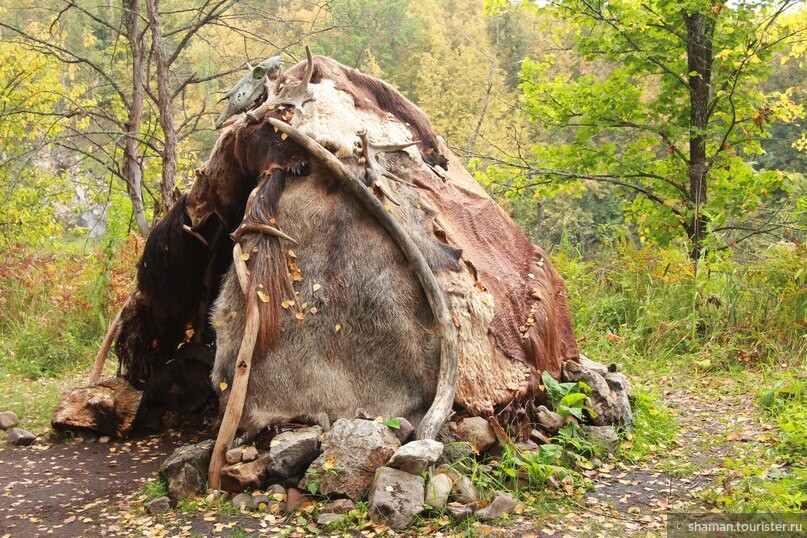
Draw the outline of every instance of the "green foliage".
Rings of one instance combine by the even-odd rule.
[[[561,193],[578,194],[587,188],[583,181],[609,184],[617,188],[627,219],[635,225],[642,239],[666,245],[675,238],[692,237],[699,220],[710,230],[735,239],[744,235],[731,233],[747,227],[757,228],[770,203],[780,202],[804,177],[790,172],[756,170],[751,160],[762,153],[761,140],[770,136],[769,126],[778,121],[796,122],[805,115],[802,107],[787,90],[763,94],[759,84],[771,73],[773,56],[806,30],[803,18],[779,19],[779,7],[793,2],[767,2],[724,4],[701,0],[680,3],[622,0],[605,3],[563,0],[547,4],[527,4],[544,15],[548,30],[556,32],[558,40],[569,42],[584,61],[579,71],[556,69],[553,54],[523,61],[522,104],[527,116],[537,125],[555,133],[550,141],[532,144],[529,155],[486,170],[487,182],[506,185],[511,197],[529,190],[544,198]],[[691,71],[686,59],[696,53],[686,47],[700,38],[697,31],[687,26],[690,19],[704,24],[711,47],[703,61],[710,67],[702,71]],[[695,182],[697,149],[703,149],[705,194],[699,198]],[[695,89],[704,77],[708,78],[708,101],[695,101]],[[692,123],[697,116],[703,125]]]
[[[625,433],[625,441],[620,446],[619,455],[631,461],[641,461],[651,454],[662,453],[674,445],[677,428],[677,423],[671,411],[660,403],[661,398],[657,395],[643,390],[636,390],[632,406],[634,423],[632,429]]]
[[[558,383],[547,371],[542,372],[542,382],[553,409],[559,414],[564,417],[573,416],[579,420],[583,420],[583,411],[587,411],[590,416],[597,416],[594,412],[585,405],[589,400],[586,394],[591,390],[584,382],[564,383]]]
[[[143,486],[143,494],[146,498],[146,502],[168,495],[168,486],[166,480],[160,477],[147,482]]]

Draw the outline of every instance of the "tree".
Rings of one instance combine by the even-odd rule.
[[[494,180],[509,171],[514,187],[547,185],[555,189],[579,189],[584,179],[617,185],[625,194],[626,211],[644,237],[665,241],[684,234],[690,241],[692,259],[701,257],[706,240],[716,232],[741,231],[740,238],[779,229],[781,209],[762,214],[764,204],[778,201],[775,195],[790,191],[799,177],[774,171],[757,171],[750,161],[762,151],[759,141],[769,135],[769,126],[777,120],[792,121],[804,116],[804,109],[785,94],[765,95],[758,86],[772,70],[772,56],[790,43],[807,38],[804,16],[781,22],[782,15],[800,3],[796,0],[766,0],[725,4],[717,0],[687,0],[680,2],[624,0],[555,0],[545,5],[527,4],[553,20],[553,27],[565,29],[565,41],[588,62],[603,62],[607,68],[573,77],[568,74],[551,75],[552,57],[524,61],[522,72],[523,107],[530,118],[558,137],[548,143],[535,144],[528,155],[510,161],[511,169],[493,168]],[[762,222],[750,223],[751,215],[762,216]]]
[[[62,132],[49,140],[79,166],[78,175],[118,178],[126,188],[138,230],[145,236],[150,231],[149,212],[155,222],[172,204],[182,158],[180,148],[209,127],[210,108],[219,79],[241,70],[245,60],[255,61],[277,53],[280,43],[273,42],[272,26],[278,26],[280,20],[268,7],[263,12],[250,5],[241,6],[236,0],[197,0],[191,3],[172,0],[121,0],[118,5],[79,0],[57,0],[49,2],[55,9],[41,11],[33,6],[25,10],[28,20],[0,20],[0,37],[50,60],[51,69],[71,79],[69,85],[85,88],[79,98],[58,83],[50,90],[61,97],[53,107],[48,121],[60,124]],[[189,169],[197,164],[185,159]]]

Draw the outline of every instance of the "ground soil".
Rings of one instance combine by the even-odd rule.
[[[160,435],[107,443],[72,440],[52,443],[38,442],[30,447],[0,447],[0,536],[213,536],[230,534],[236,527],[244,535],[268,534],[305,535],[309,533],[297,520],[261,514],[224,515],[221,511],[175,511],[157,517],[144,514],[142,484],[156,477],[159,465],[176,447],[210,437],[209,432],[190,434],[169,431]],[[503,524],[477,527],[481,534],[505,536],[582,536],[665,535],[666,515],[671,512],[707,510],[697,493],[714,486],[723,460],[747,451],[745,444],[759,443],[768,429],[755,415],[753,401],[739,389],[734,396],[725,386],[711,386],[712,380],[704,380],[703,385],[669,390],[664,395],[667,405],[675,409],[680,428],[677,443],[667,448],[669,453],[652,455],[638,465],[614,461],[586,472],[594,486],[585,494],[572,501],[571,508],[558,513],[536,517],[527,510]],[[441,529],[435,535],[452,535],[451,529]],[[359,535],[370,536],[365,530]]]

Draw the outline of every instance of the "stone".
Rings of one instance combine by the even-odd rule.
[[[323,432],[321,426],[311,426],[296,430],[280,433],[271,440],[269,452],[271,459],[269,469],[270,475],[286,478],[297,475],[306,469],[319,455],[320,445],[320,438]]]
[[[348,499],[337,499],[326,504],[320,511],[322,513],[334,513],[343,514],[355,509],[355,504],[352,500]]]
[[[376,473],[374,482],[369,495],[369,506],[368,511],[372,521],[387,523],[391,528],[399,530],[404,529],[410,525],[416,516],[424,511],[424,478],[389,467],[381,467]]]
[[[538,425],[551,436],[556,435],[558,431],[564,424],[565,420],[562,416],[555,412],[550,410],[544,405],[540,405],[535,410],[535,419]]]
[[[19,423],[17,415],[13,412],[10,411],[0,412],[0,429],[6,430],[15,426]]]
[[[391,457],[387,465],[393,468],[399,469],[412,474],[421,475],[439,459],[443,452],[444,444],[434,440],[425,439],[413,441],[400,447]]]
[[[431,476],[426,486],[425,497],[424,503],[437,511],[441,511],[445,509],[450,494],[453,488],[453,480],[446,473],[439,473]]]
[[[101,380],[95,385],[67,390],[63,392],[51,418],[51,424],[56,430],[73,429],[83,429],[92,430],[103,434],[124,438],[129,436],[144,393],[133,388],[125,379],[118,377],[109,377]]]
[[[343,519],[343,515],[339,513],[320,513],[317,519],[317,524],[322,526],[326,526],[340,521]]]
[[[80,438],[82,443],[93,443],[98,441],[99,437],[96,433],[91,431],[87,431],[82,433],[75,441],[79,441]]]
[[[604,449],[609,453],[615,452],[619,442],[619,437],[614,427],[609,425],[605,426],[592,426],[584,425],[582,428],[583,435],[586,440],[595,445]]]
[[[633,422],[631,403],[632,392],[633,388],[629,381],[624,374],[616,372],[610,372],[605,375],[605,379],[608,385],[616,399],[620,418],[619,424],[630,426]]]
[[[282,495],[284,500],[286,495],[286,489],[282,485],[278,484],[272,484],[266,488],[267,495],[273,496]]]
[[[170,498],[166,496],[161,496],[143,504],[147,512],[152,515],[156,515],[164,513],[169,511],[171,507]]]
[[[530,433],[530,439],[539,444],[539,445],[548,444],[552,444],[551,439],[544,434],[544,433],[537,429],[533,429]]]
[[[414,438],[415,433],[415,429],[411,423],[407,419],[403,417],[395,417],[399,424],[399,428],[393,428],[394,433],[399,440],[402,445],[406,444]]]
[[[211,490],[205,499],[208,503],[219,502],[228,499],[229,496],[228,493],[222,490]]]
[[[373,482],[376,470],[385,464],[401,444],[390,428],[382,423],[358,419],[340,419],[334,422],[330,430],[324,434],[321,446],[321,453],[309,467],[299,487],[306,489],[315,488],[318,494],[327,495],[345,496],[355,501],[361,498]]]
[[[539,449],[539,445],[533,441],[529,439],[514,443],[515,448],[519,451],[524,452],[530,452],[535,451]]]
[[[473,449],[475,453],[479,454],[489,449],[495,445],[497,441],[494,431],[492,427],[487,420],[481,417],[468,417],[458,423],[455,433],[460,440],[469,443]]]
[[[243,491],[247,489],[257,490],[262,488],[267,477],[268,467],[270,463],[270,457],[268,453],[262,452],[257,459],[250,462],[242,462],[231,465],[224,466],[221,471],[221,489],[230,492],[235,493]]]
[[[28,446],[33,444],[36,440],[36,436],[30,432],[22,429],[17,428],[13,428],[10,432],[8,436],[8,443],[12,445],[19,446]]]
[[[247,463],[254,461],[258,458],[259,454],[257,449],[253,446],[247,446],[241,448],[242,452],[241,459],[242,462]]]
[[[233,497],[231,502],[235,507],[239,508],[248,506],[252,499],[251,495],[244,493],[239,493]]]
[[[237,447],[227,450],[225,454],[225,464],[232,465],[238,463],[242,461],[242,447]]]
[[[607,365],[591,360],[586,356],[580,353],[579,358],[579,362],[583,367],[595,372],[600,375],[605,376],[607,372],[608,374],[609,368]]]
[[[566,361],[563,366],[563,376],[566,381],[586,383],[591,389],[588,406],[593,410],[596,416],[590,418],[589,422],[594,425],[601,426],[616,424],[623,424],[624,417],[622,416],[616,396],[612,392],[604,377],[593,371],[586,368],[580,364],[572,361]]]
[[[264,494],[260,494],[256,495],[253,495],[247,505],[249,509],[257,511],[267,511],[269,507],[271,501],[268,495]]]
[[[446,506],[446,511],[455,523],[456,524],[462,523],[472,516],[474,512],[471,507],[463,505],[459,503],[452,503]]]
[[[487,521],[497,519],[505,514],[512,513],[517,504],[517,501],[511,494],[502,492],[496,492],[491,502],[486,506],[476,511],[475,515],[482,521]]]
[[[104,436],[99,437],[98,442],[102,444],[107,444],[111,441],[111,437],[107,435],[102,435]]]
[[[169,496],[174,500],[205,492],[208,475],[208,471],[214,440],[208,440],[192,445],[187,445],[177,448],[169,458],[162,463],[159,473],[161,477],[167,481]]]
[[[477,502],[481,500],[481,496],[478,490],[471,480],[471,479],[466,476],[459,476],[454,482],[454,489],[456,501],[462,504],[469,504]]]

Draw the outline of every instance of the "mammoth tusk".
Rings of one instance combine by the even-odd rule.
[[[90,378],[90,383],[95,384],[99,381],[105,364],[108,353],[113,341],[118,335],[120,328],[119,324],[122,313],[132,299],[134,292],[132,292],[121,307],[113,320],[110,324],[101,346],[96,356]]]
[[[315,140],[288,124],[269,117],[269,123],[286,134],[313,157],[317,158],[343,185],[357,197],[364,206],[379,222],[412,265],[415,273],[423,289],[439,328],[441,337],[441,358],[435,397],[428,411],[418,427],[417,434],[418,439],[434,439],[442,425],[452,411],[456,390],[458,371],[458,354],[457,331],[452,321],[448,306],[437,281],[423,255],[404,229],[383,206],[368,188],[348,171],[342,163]]]
[[[208,475],[208,481],[209,489],[219,490],[221,481],[221,470],[223,466],[226,451],[231,447],[243,412],[251,367],[252,357],[257,339],[260,319],[258,306],[256,302],[247,301],[244,331],[236,363],[236,367],[231,389],[226,408],[216,440],[211,458]],[[234,263],[237,269],[240,264],[245,265],[240,257],[241,251],[240,245],[236,243],[233,252]],[[241,284],[241,275],[237,275]]]
[[[294,244],[299,244],[295,239],[274,227],[266,224],[252,223],[243,223],[230,235],[233,240],[236,241],[248,233],[261,233],[284,239]]]
[[[199,240],[205,247],[209,248],[209,244],[207,240],[200,234],[187,225],[185,223],[183,226],[183,231],[187,233],[193,237]]]
[[[240,244],[236,242],[233,248],[233,261],[238,281],[243,293],[246,295],[248,286],[249,277],[248,270],[244,261],[241,257],[242,253],[242,248]]]

